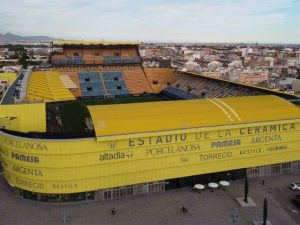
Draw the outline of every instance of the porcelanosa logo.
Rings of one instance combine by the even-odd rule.
[[[46,145],[42,143],[32,142],[23,142],[16,140],[14,140],[6,138],[5,140],[5,144],[8,145],[12,146],[16,148],[29,150],[33,150],[46,151],[48,150]]]

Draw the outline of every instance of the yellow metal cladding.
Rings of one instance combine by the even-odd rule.
[[[46,102],[52,101],[69,100],[74,100],[75,98],[70,91],[70,90],[65,87],[61,81],[59,73],[50,71],[45,72],[41,71],[43,72],[34,72],[31,74],[28,87],[27,98],[28,101],[39,102],[39,101]]]
[[[97,138],[69,139],[31,139],[10,135],[0,131],[0,150],[5,177],[10,184],[29,191],[44,193],[75,193],[174,178],[264,165],[291,161],[300,160],[300,109],[288,102],[276,97],[261,97],[196,100],[190,101],[164,102],[158,105],[152,103],[134,104],[115,106],[89,107],[97,133]],[[113,119],[119,122],[114,124]],[[118,109],[118,113],[113,112]],[[157,118],[157,122],[152,117]]]
[[[96,134],[99,140],[108,139],[110,135],[123,135],[136,133],[153,132],[166,132],[166,131],[198,127],[222,125],[239,124],[254,122],[288,119],[300,118],[300,112],[299,108],[284,99],[274,96],[254,96],[250,97],[241,97],[216,99],[200,99],[180,101],[155,102],[147,103],[125,104],[114,105],[88,106],[93,122]]]
[[[165,135],[160,135],[154,132],[144,136],[129,135],[126,139],[117,136],[111,141],[97,141],[93,138],[70,140],[50,140],[30,139],[13,136],[1,132],[1,157],[6,179],[12,185],[31,191],[45,193],[73,193],[153,181],[213,172],[250,167],[296,160],[300,160],[300,119],[291,120],[221,126],[206,128],[185,129]]]
[[[28,132],[32,131],[41,132],[46,132],[46,108],[45,103],[39,103],[35,104],[27,104],[5,105],[0,105],[0,126],[4,126],[8,130],[23,132]]]

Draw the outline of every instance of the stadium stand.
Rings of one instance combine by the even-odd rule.
[[[154,91],[154,93],[158,93],[168,86],[175,82],[180,78],[181,78],[182,74],[177,74],[174,69],[170,68],[144,68],[144,70],[151,86]]]
[[[99,96],[107,94],[103,85],[103,83],[101,79],[100,74],[99,72],[80,72],[78,73],[78,77],[79,79],[81,92],[83,97],[88,96]]]
[[[130,57],[123,57],[122,59],[124,64],[132,64],[132,58]]]
[[[83,65],[83,63],[84,65],[83,60],[81,56],[76,56],[75,59],[75,61],[74,61],[76,65]]]
[[[95,58],[91,55],[85,55],[84,54],[83,59],[84,64],[88,65],[92,65],[95,64]]]
[[[133,57],[132,58],[132,62],[133,64],[137,64],[141,63],[141,61],[139,57],[135,56]]]
[[[69,100],[73,100],[75,99],[71,92],[65,87],[60,79],[60,77],[59,73],[55,72],[33,72],[30,78],[28,86],[27,97],[27,101],[32,102],[45,102],[52,101]]]
[[[259,91],[248,89],[241,86],[233,85],[224,81],[220,82],[214,80],[206,79],[202,77],[185,74],[185,76],[183,76],[172,85],[174,87],[197,96],[201,98],[213,98],[217,97],[221,98],[223,97],[238,96],[249,96],[262,95],[263,93]]]
[[[118,95],[125,94],[129,94],[129,93],[125,80],[124,80],[122,72],[118,71],[120,72],[102,72],[101,74],[106,88],[107,94],[112,95]]]
[[[154,93],[149,83],[141,66],[139,66],[126,70],[123,71],[124,77],[126,81],[128,89],[131,94]]]
[[[64,52],[56,51],[52,52],[51,56],[53,66],[57,66],[74,65],[78,66],[79,65],[132,65],[141,63],[141,59],[137,47],[139,43],[135,42],[120,42],[116,43],[110,42],[85,42],[55,41],[51,43],[52,48],[53,46],[62,47]]]
[[[115,56],[113,62],[114,60],[114,64],[122,64],[123,62],[120,56]]]
[[[68,56],[67,59],[67,64],[69,65],[73,65],[74,63],[73,57]]]
[[[173,100],[175,99],[180,100],[195,99],[199,98],[199,97],[195,95],[184,91],[174,87],[170,86],[166,87],[161,93],[162,98],[163,98],[167,100]]]
[[[68,75],[69,77],[74,83],[77,87],[80,87],[80,83],[78,77],[78,73],[76,72],[66,71],[62,73],[61,74],[60,72],[61,76]],[[81,89],[79,88],[75,89],[70,89],[71,93],[76,97],[80,97],[82,96]]]
[[[109,65],[113,64],[113,60],[112,56],[104,56],[104,64],[108,64]]]

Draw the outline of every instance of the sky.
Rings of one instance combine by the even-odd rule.
[[[45,35],[59,38],[77,40],[101,40],[124,41],[165,42],[215,42],[230,43],[234,42],[255,43],[300,43],[300,0],[167,0],[65,0],[0,0],[0,33],[10,32],[16,34],[29,36],[34,35]]]

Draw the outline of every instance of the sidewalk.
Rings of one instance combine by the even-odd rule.
[[[3,179],[3,175],[0,175],[0,225],[30,225],[34,224],[43,225],[50,225],[63,224],[63,212],[65,211],[67,221],[66,224],[79,225],[119,224],[126,225],[158,225],[162,224],[179,225],[228,225],[233,224],[231,218],[231,210],[238,207],[239,219],[239,225],[251,225],[253,220],[262,220],[263,197],[267,197],[269,205],[268,218],[274,225],[295,225],[300,224],[300,211],[293,206],[290,202],[290,197],[296,195],[287,186],[290,182],[300,180],[300,174],[288,174],[261,178],[249,179],[249,194],[258,206],[254,208],[241,208],[236,201],[235,198],[243,195],[244,181],[242,180],[231,182],[231,186],[225,191],[219,189],[212,192],[206,190],[200,194],[191,191],[191,188],[178,189],[165,192],[135,196],[123,199],[94,202],[86,202],[66,204],[48,203],[37,202],[18,198],[14,196],[8,191]],[[181,207],[183,206],[189,210],[187,213],[181,213]],[[116,215],[111,215],[111,208],[116,207]],[[273,186],[271,193],[268,192],[269,186]],[[265,186],[262,185],[262,179],[265,179]]]

